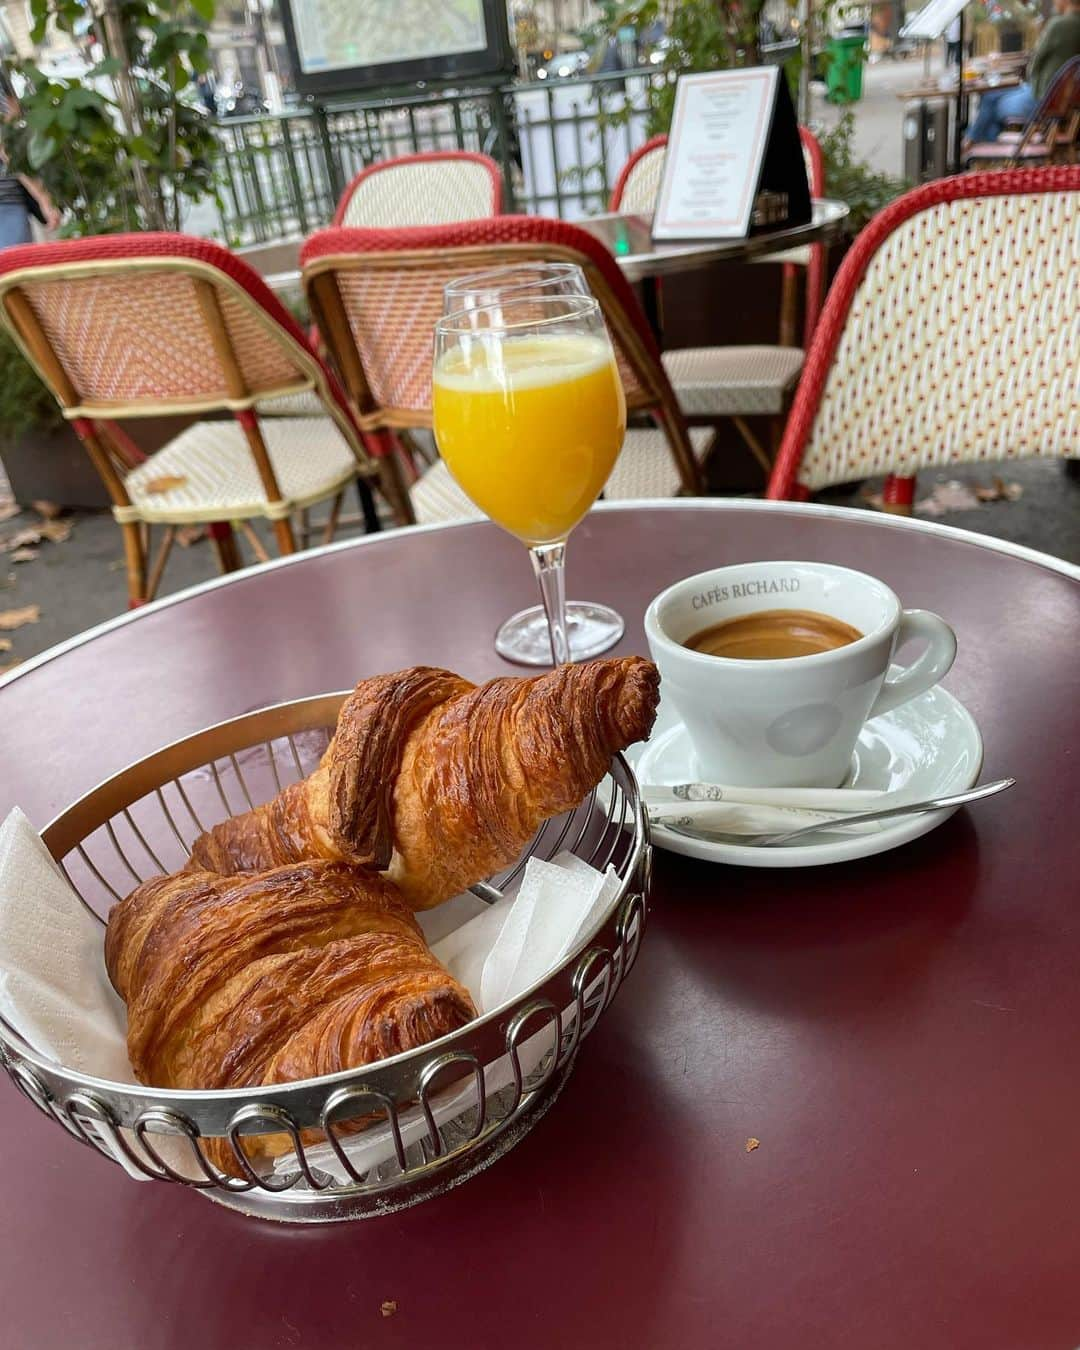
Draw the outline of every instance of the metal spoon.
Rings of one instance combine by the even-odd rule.
[[[688,837],[768,847],[788,841],[799,836],[833,830],[837,827],[874,821],[891,817],[923,813],[954,807],[994,795],[1013,786],[1016,780],[1012,778],[1005,778],[959,793],[907,804],[845,816],[800,827],[794,830],[750,835],[739,835],[675,825],[663,821],[655,822],[665,828]]]

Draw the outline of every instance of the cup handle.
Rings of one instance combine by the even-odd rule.
[[[897,651],[910,639],[923,638],[928,640],[928,647],[913,664],[891,679],[887,677],[868,715],[872,717],[887,712],[917,696],[938,682],[951,669],[956,653],[956,637],[949,625],[937,615],[925,610],[906,610],[902,613],[893,650]]]

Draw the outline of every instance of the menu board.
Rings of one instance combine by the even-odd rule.
[[[656,240],[739,237],[747,235],[772,127],[780,70],[774,66],[738,70],[727,70],[680,77],[663,175],[652,228]]]

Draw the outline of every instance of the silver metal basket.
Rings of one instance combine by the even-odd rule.
[[[516,865],[492,881],[502,889],[521,872],[529,855],[549,858],[566,849],[600,869],[613,866],[620,880],[618,896],[593,932],[555,971],[519,999],[439,1040],[373,1065],[301,1082],[229,1091],[177,1091],[106,1081],[59,1066],[27,1043],[0,1018],[0,1061],[23,1094],[77,1138],[138,1176],[195,1186],[213,1199],[248,1214],[296,1222],[324,1222],[390,1212],[442,1192],[486,1166],[523,1136],[553,1102],[574,1062],[578,1047],[610,1002],[635,959],[645,924],[650,858],[647,821],[632,772],[618,755],[603,783],[576,811],[544,825]],[[247,714],[181,740],[115,775],[63,812],[43,832],[44,843],[101,924],[112,903],[147,877],[179,868],[199,832],[264,800],[310,772],[324,751],[346,692],[301,700]],[[284,1166],[253,1162],[243,1141],[259,1135],[289,1135],[294,1153]],[[213,1164],[203,1144],[207,1137],[227,1138],[242,1177],[228,1175]],[[362,1165],[356,1161],[356,1141],[381,1139],[390,1155]]]

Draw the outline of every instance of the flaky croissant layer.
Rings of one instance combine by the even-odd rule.
[[[659,676],[653,663],[632,656],[564,666],[534,678],[500,678],[478,687],[448,671],[421,666],[360,682],[342,707],[334,737],[316,772],[261,807],[221,823],[195,841],[189,867],[225,874],[250,871],[306,859],[341,860],[385,871],[417,911],[435,905],[513,862],[543,821],[576,807],[604,774],[614,753],[648,736],[657,710]]]

